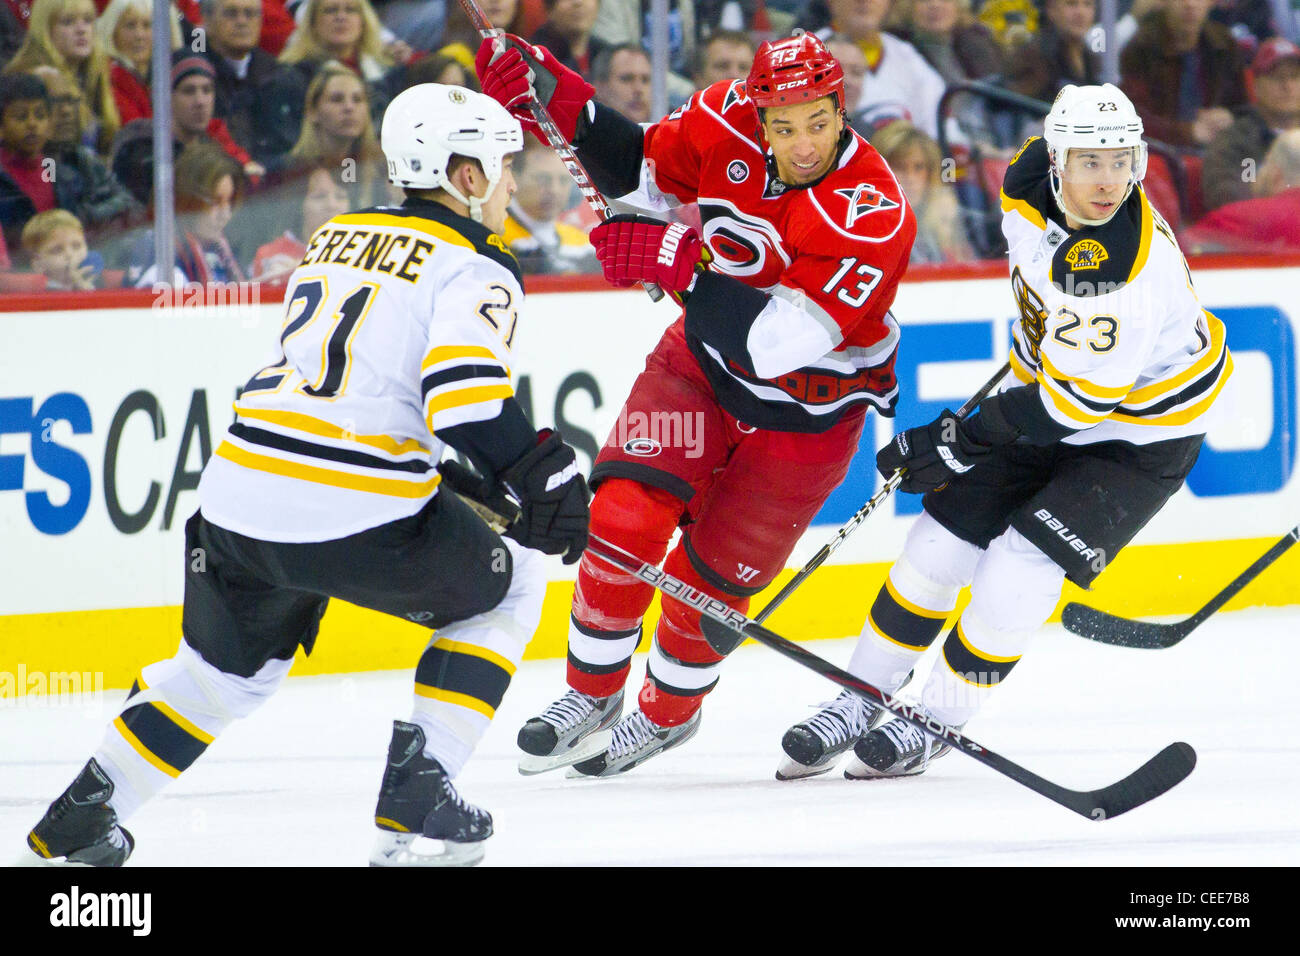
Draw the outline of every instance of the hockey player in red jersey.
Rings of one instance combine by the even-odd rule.
[[[529,129],[538,130],[525,104],[535,97],[545,104],[604,194],[653,213],[698,201],[703,231],[645,216],[614,216],[591,233],[607,279],[620,286],[654,281],[683,302],[683,314],[662,336],[619,415],[631,427],[612,433],[593,466],[592,533],[650,562],[695,587],[741,609],[776,576],[819,508],[848,471],[869,406],[892,416],[898,390],[893,368],[900,330],[889,311],[915,236],[915,219],[884,159],[845,124],[842,69],[816,37],[806,34],[762,45],[747,79],[714,83],[668,117],[645,128],[593,100],[593,88],[544,49],[513,38],[484,41],[476,60],[484,91],[506,106]],[[702,702],[718,680],[720,659],[701,638],[697,611],[665,598],[637,708],[621,719],[623,691],[653,589],[588,552],[579,564],[568,647],[568,691],[520,730],[521,772],[532,773],[572,764],[580,774],[602,776],[621,772],[695,734]],[[697,441],[683,442],[683,428],[655,433],[649,423],[684,422],[690,417]],[[669,540],[679,526],[682,538],[668,555]]]

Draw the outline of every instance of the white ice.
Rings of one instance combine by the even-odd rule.
[[[458,783],[463,795],[492,811],[497,826],[484,865],[680,864],[1015,865],[1294,865],[1300,862],[1300,744],[1295,674],[1300,608],[1221,613],[1171,650],[1141,651],[1100,646],[1048,626],[967,733],[985,746],[1060,784],[1087,790],[1118,780],[1173,740],[1189,741],[1200,756],[1193,775],[1164,796],[1119,818],[1097,823],[1060,807],[960,754],[950,754],[922,776],[898,781],[850,782],[838,774],[787,784],[773,779],[782,731],[836,691],[829,682],[762,647],[747,644],[728,661],[694,740],[614,780],[568,780],[559,773],[524,778],[515,771],[517,728],[563,689],[563,661],[530,662],[522,665],[495,721]],[[228,730],[196,765],[127,823],[138,842],[132,865],[365,865],[373,833],[371,818],[392,718],[408,715],[410,674],[388,673],[291,679],[262,710]],[[99,704],[0,708],[0,862],[21,858],[25,833],[86,759],[124,694],[108,690]],[[853,648],[850,639],[808,644],[814,652],[843,666]],[[629,686],[639,686],[645,658],[637,656]]]

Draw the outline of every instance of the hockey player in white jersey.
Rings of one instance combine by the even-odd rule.
[[[407,193],[404,204],[335,216],[317,230],[287,287],[285,319],[275,360],[252,376],[235,404],[236,419],[204,470],[198,511],[187,524],[183,638],[176,656],[145,667],[91,760],[30,833],[27,845],[42,858],[96,865],[121,865],[135,846],[121,822],[193,763],[232,720],[249,714],[280,686],[300,645],[310,653],[329,598],[335,597],[437,629],[416,665],[412,714],[395,723],[375,814],[375,866],[477,863],[492,832],[491,815],[461,799],[452,783],[491,720],[540,618],[545,583],[537,550],[577,561],[586,542],[589,495],[571,449],[549,430],[535,431],[512,394],[510,353],[523,296],[518,266],[499,236],[514,186],[510,163],[523,144],[520,124],[489,97],[456,87],[427,84],[402,92],[384,114],[383,141],[391,181]],[[439,460],[446,444],[470,457],[495,492],[509,491],[523,514],[503,540],[455,494],[440,488]]]
[[[1002,200],[1013,290],[1020,312],[1010,356],[1015,377],[965,421],[946,411],[930,425],[902,432],[876,456],[882,476],[905,468],[902,491],[925,494],[923,511],[873,603],[848,670],[892,695],[952,617],[960,588],[970,585],[972,599],[950,630],[921,695],[922,707],[945,724],[962,727],[1015,665],[1058,601],[1065,577],[1085,589],[1178,489],[1198,456],[1211,406],[1233,370],[1223,323],[1199,304],[1187,265],[1171,232],[1140,187],[1147,161],[1141,121],[1123,91],[1109,85],[1063,88],[1046,120],[1044,136],[1027,140],[1005,174]],[[844,775],[856,779],[918,774],[947,747],[847,691],[817,714],[785,732],[779,780],[827,772],[851,749]]]

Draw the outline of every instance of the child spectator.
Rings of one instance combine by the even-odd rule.
[[[0,220],[9,246],[19,248],[22,228],[36,213],[59,207],[68,210],[89,227],[105,226],[127,216],[134,209],[130,198],[110,176],[106,177],[83,161],[90,151],[77,152],[61,161],[48,150],[52,129],[49,92],[41,80],[28,74],[7,74],[0,77]]]
[[[905,121],[896,121],[878,130],[870,141],[889,165],[917,218],[917,233],[910,257],[910,264],[971,261],[975,257],[965,231],[954,185],[943,181],[941,174],[941,154],[936,141],[914,125]]]
[[[97,21],[96,32],[110,60],[110,81],[120,120],[123,125],[139,118],[151,116],[150,66],[152,57],[152,0],[111,0]],[[175,6],[170,5],[171,50],[181,47],[179,15]]]
[[[27,36],[21,48],[5,69],[10,73],[28,72],[40,65],[51,65],[75,77],[90,109],[92,119],[86,130],[86,144],[102,155],[107,155],[112,140],[121,124],[112,90],[108,57],[94,33],[96,14],[93,0],[34,0]]]
[[[34,272],[43,273],[47,281],[46,289],[53,291],[85,291],[102,287],[102,260],[90,254],[82,226],[75,216],[65,210],[55,209],[36,214],[22,229],[23,250],[29,258]]]
[[[172,280],[176,285],[242,282],[245,278],[226,238],[225,231],[241,198],[244,178],[239,164],[214,143],[197,142],[186,149],[175,162],[174,179],[177,235],[176,266]],[[160,281],[154,255],[153,234],[149,231],[137,243],[127,275],[128,282],[137,287],[149,287]]]

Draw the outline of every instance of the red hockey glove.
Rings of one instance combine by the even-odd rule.
[[[496,100],[540,139],[545,141],[527,105],[534,98],[545,106],[566,140],[571,141],[575,135],[581,112],[594,95],[594,87],[577,73],[561,64],[545,47],[530,45],[517,36],[507,34],[502,38],[484,38],[476,55],[476,70],[484,93]]]
[[[599,224],[590,232],[590,240],[603,267],[605,279],[614,285],[628,286],[641,282],[654,282],[667,292],[680,293],[690,285],[696,265],[701,262],[704,248],[701,238],[693,228],[680,223],[669,224],[660,220],[637,215],[615,215]]]

